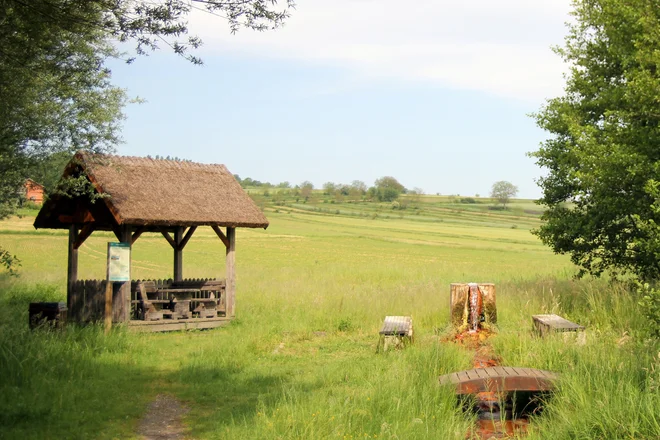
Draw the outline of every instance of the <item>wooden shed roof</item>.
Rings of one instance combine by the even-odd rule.
[[[96,155],[77,153],[64,171],[64,176],[85,175],[98,193],[110,196],[98,200],[94,203],[57,196],[50,198],[43,206],[34,223],[35,228],[67,228],[73,222],[85,222],[96,217],[96,222],[108,228],[121,224],[159,227],[212,225],[235,227],[266,228],[270,223],[225,166],[221,165],[135,157]],[[80,211],[85,209],[89,211],[81,218]],[[97,205],[106,206],[106,210]]]

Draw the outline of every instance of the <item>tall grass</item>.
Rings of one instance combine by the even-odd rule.
[[[19,284],[2,290],[0,296],[0,438],[81,438],[117,438],[131,435],[133,430],[131,425],[142,412],[145,401],[144,388],[147,377],[138,359],[132,356],[136,347],[130,337],[120,330],[105,338],[101,329],[94,326],[83,328],[69,327],[65,330],[56,331],[45,328],[32,331],[28,329],[28,305],[31,300],[62,300],[55,287],[46,285],[27,286]]]
[[[369,219],[280,213],[272,215],[269,231],[238,231],[238,319],[225,329],[166,334],[133,334],[117,329],[105,337],[99,327],[69,327],[63,332],[27,329],[27,313],[29,301],[63,300],[66,235],[29,235],[26,221],[13,220],[2,244],[23,259],[23,278],[17,282],[0,281],[0,438],[132,438],[149,401],[161,392],[175,396],[190,408],[185,420],[192,438],[260,439],[373,438],[402,439],[463,439],[475,416],[463,412],[451,390],[438,385],[437,376],[471,367],[473,352],[442,340],[448,321],[449,282],[488,281],[497,283],[498,332],[490,341],[503,364],[553,370],[562,374],[558,389],[532,424],[531,439],[660,439],[659,344],[650,334],[635,292],[606,280],[571,281],[572,269],[566,258],[554,256],[523,229],[510,229],[508,220],[472,219],[469,225]],[[223,276],[223,249],[212,231],[199,230],[187,246],[184,264],[185,276]],[[146,234],[134,245],[133,268],[135,278],[170,277],[171,251],[162,238]],[[416,343],[405,350],[375,354],[379,328],[385,315],[413,315]],[[540,339],[532,334],[531,314],[556,313],[586,326],[586,344],[559,336]],[[81,249],[81,277],[102,277],[106,234],[92,236]]]

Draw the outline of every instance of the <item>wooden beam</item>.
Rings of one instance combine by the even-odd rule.
[[[228,245],[226,251],[226,304],[227,310],[226,315],[229,317],[235,317],[235,302],[236,286],[235,263],[235,249],[236,239],[235,228],[231,227],[227,227],[227,232],[226,236],[228,241]]]
[[[174,243],[175,241],[174,250],[174,263],[173,278],[175,282],[183,280],[183,248],[181,245],[183,241],[183,237],[184,227],[178,226],[180,227],[176,227],[175,232]]]
[[[81,311],[79,306],[79,302],[75,297],[74,285],[78,277],[78,250],[75,246],[75,244],[78,239],[78,226],[72,223],[69,227],[68,248],[67,284],[67,305],[69,312],[69,318],[75,322],[80,315]]]
[[[159,230],[164,237],[172,247],[174,249],[176,249],[177,245],[174,239],[172,238],[167,230],[160,228],[159,229]]]
[[[135,242],[139,237],[140,237],[143,232],[145,232],[145,227],[143,226],[139,226],[136,231],[132,234],[131,241],[131,247]]]
[[[220,239],[224,244],[226,248],[229,248],[229,241],[227,237],[217,225],[212,225],[211,227],[216,233]]]
[[[115,288],[113,290],[113,322],[128,322],[130,319],[131,297],[131,282],[130,280],[126,282],[118,282],[114,283]],[[131,232],[131,227],[128,225],[122,225],[120,228],[120,242],[130,244],[132,236]],[[129,275],[130,273],[130,261],[129,263]]]
[[[191,226],[186,233],[182,240],[179,244],[179,250],[183,250],[192,236],[195,231],[197,227],[198,226]]]
[[[112,230],[116,237],[119,242],[123,241],[122,240],[122,237],[121,226],[116,225],[112,225]]]
[[[73,247],[77,250],[94,231],[95,230],[95,226],[92,222],[88,224],[84,225],[82,229],[78,235],[75,241]]]

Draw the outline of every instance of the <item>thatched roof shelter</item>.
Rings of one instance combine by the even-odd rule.
[[[47,201],[33,225],[37,228],[68,229],[73,220],[77,223],[96,222],[96,230],[111,230],[117,226],[127,224],[144,227],[148,230],[156,230],[160,227],[213,225],[231,227],[266,228],[269,224],[267,219],[224,165],[204,164],[190,162],[133,157],[91,155],[78,153],[65,169],[64,176],[70,177],[85,174],[98,194],[107,196],[90,205],[84,197],[80,200],[56,195]],[[89,205],[91,217],[73,218],[81,215],[80,204]]]
[[[256,228],[268,228],[269,222],[225,166],[170,160],[77,153],[66,167],[63,177],[77,178],[86,183],[88,190],[76,196],[55,194],[45,202],[34,223],[35,228],[69,229],[68,302],[71,308],[74,285],[77,281],[78,249],[95,230],[113,231],[120,242],[131,245],[145,232],[160,232],[174,250],[174,282],[183,281],[183,249],[199,226],[211,226],[226,247],[226,286],[227,316],[233,316],[235,292],[235,229],[239,227]],[[130,281],[119,288],[119,297],[112,300],[114,321],[128,321],[131,307]]]

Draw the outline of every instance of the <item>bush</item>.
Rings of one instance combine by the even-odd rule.
[[[347,317],[345,318],[340,319],[337,325],[337,329],[342,332],[352,331],[354,327],[351,318]]]
[[[474,198],[470,197],[464,197],[466,198],[462,198],[458,201],[461,203],[468,204],[476,204],[477,202]]]
[[[21,206],[22,208],[32,210],[40,210],[42,205],[40,204],[38,204],[32,201],[25,201]]]
[[[660,289],[653,287],[646,283],[644,284],[638,284],[638,288],[637,290],[641,297],[639,304],[642,308],[642,312],[646,318],[648,322],[651,335],[655,337],[660,337]]]

